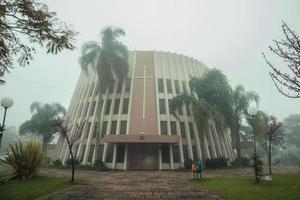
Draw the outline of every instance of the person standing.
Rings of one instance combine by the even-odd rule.
[[[196,164],[196,177],[198,180],[198,176],[200,173],[200,178],[202,178],[202,164],[200,160],[198,160]]]
[[[192,167],[193,179],[194,181],[196,174],[196,166],[197,168],[196,163],[193,159],[192,163]]]

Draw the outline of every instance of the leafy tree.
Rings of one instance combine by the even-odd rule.
[[[202,77],[192,77],[189,83],[192,92],[192,96],[186,93],[180,94],[173,98],[170,105],[171,112],[174,116],[178,118],[176,111],[184,105],[192,107],[192,112],[200,132],[206,131],[208,127],[208,120],[210,119],[214,120],[216,127],[219,132],[223,132],[226,127],[229,127],[232,113],[231,106],[231,88],[228,82],[227,78],[221,71],[216,69],[208,70]]]
[[[31,119],[26,121],[20,126],[19,131],[20,135],[31,133],[38,135],[42,135],[43,139],[43,152],[46,152],[47,146],[47,144],[51,142],[54,137],[55,132],[54,134],[51,130],[51,124],[52,124],[62,116],[64,115],[66,111],[64,107],[58,103],[47,104],[43,104],[39,102],[33,102],[30,108],[32,115]]]
[[[97,73],[98,77],[99,86],[99,97],[100,99],[98,107],[102,108],[101,101],[103,95],[110,85],[114,83],[114,75],[118,82],[123,82],[127,76],[128,72],[128,51],[126,46],[119,41],[120,37],[125,35],[124,30],[114,27],[110,26],[103,29],[101,33],[102,38],[100,43],[94,41],[90,41],[83,44],[81,51],[81,56],[79,60],[82,70],[88,73],[89,69],[93,69]],[[99,146],[98,141],[96,144],[96,153]],[[100,112],[99,114],[99,121],[101,122]],[[97,142],[99,138],[99,134],[97,134]]]
[[[241,158],[241,152],[240,135],[241,125],[243,120],[247,114],[247,109],[252,101],[256,102],[257,105],[259,102],[259,97],[255,92],[251,91],[246,91],[242,85],[239,85],[233,90],[232,95],[232,106],[233,112],[231,124],[231,136],[233,144],[233,147],[235,147],[237,151],[237,161],[240,162]]]
[[[269,73],[276,87],[281,94],[287,97],[292,98],[300,98],[300,40],[299,36],[296,32],[289,28],[289,26],[284,22],[282,22],[282,29],[285,38],[279,41],[277,40],[273,40],[275,46],[269,46],[269,50],[280,58],[286,63],[288,68],[289,68],[288,72],[280,70],[270,62],[267,58],[264,53],[262,53],[265,60],[270,68],[270,72]]]
[[[56,13],[49,11],[47,5],[38,0],[0,0],[0,83],[3,84],[5,80],[1,80],[1,76],[10,70],[13,64],[13,61],[16,57],[19,64],[23,66],[29,64],[29,62],[33,57],[35,51],[34,47],[29,45],[29,43],[34,43],[46,47],[48,53],[56,54],[57,53],[64,49],[74,49],[73,44],[76,33],[67,25],[56,17]]]
[[[52,124],[51,125],[52,132],[56,133],[57,131],[66,142],[68,146],[69,150],[70,157],[71,163],[72,172],[71,179],[71,183],[74,183],[75,169],[75,161],[73,153],[73,148],[74,146],[81,137],[85,127],[86,121],[81,121],[77,123],[73,124],[69,119],[62,120],[64,119],[58,119]],[[74,132],[72,134],[71,131],[73,129],[73,126],[75,126]]]
[[[288,164],[299,164],[300,162],[300,130],[300,115],[298,114],[289,115],[289,116],[283,120],[283,124],[282,129],[285,135],[285,139],[287,152],[284,153],[283,161],[287,163]]]

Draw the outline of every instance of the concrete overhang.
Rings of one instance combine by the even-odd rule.
[[[180,139],[180,137],[176,135],[105,135],[103,141],[109,143],[155,143],[159,144],[168,143],[179,143]]]

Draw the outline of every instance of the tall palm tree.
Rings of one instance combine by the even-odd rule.
[[[240,134],[241,124],[243,119],[245,118],[247,111],[246,111],[249,106],[251,102],[255,102],[258,106],[259,102],[259,96],[253,91],[246,91],[242,85],[237,85],[232,94],[232,104],[233,114],[231,124],[231,137],[233,142],[233,146],[236,148],[237,152],[237,159],[239,163],[241,159],[241,153]]]
[[[99,88],[99,101],[98,107],[102,108],[101,101],[105,92],[110,85],[113,84],[114,76],[119,82],[123,82],[127,76],[128,72],[128,51],[126,46],[122,44],[119,40],[121,36],[125,36],[125,33],[123,29],[110,26],[103,29],[101,33],[101,42],[90,41],[83,44],[81,51],[81,56],[79,60],[80,66],[83,71],[88,72],[89,68],[93,69],[97,74],[100,87]],[[96,151],[97,152],[99,147],[98,140],[100,134],[97,134]],[[99,121],[101,122],[101,113],[98,113],[99,117]]]
[[[51,126],[54,122],[62,117],[66,112],[65,108],[61,105],[59,103],[43,104],[39,102],[35,102],[31,104],[30,109],[32,115],[31,119],[26,121],[19,127],[19,131],[20,135],[24,135],[30,133],[38,135],[41,135],[43,139],[43,152],[46,152],[47,146],[47,144],[51,142],[54,137],[54,133],[55,134],[52,130]]]
[[[173,115],[178,118],[175,112],[178,108],[183,106],[184,104],[187,106],[191,105],[193,109],[193,114],[198,128],[203,132],[208,129],[208,120],[213,119],[219,132],[223,132],[226,127],[229,127],[232,114],[231,99],[231,93],[232,91],[226,76],[219,70],[215,69],[211,69],[205,73],[202,77],[192,77],[189,83],[193,95],[189,95],[185,93],[178,95],[172,99],[170,107]]]

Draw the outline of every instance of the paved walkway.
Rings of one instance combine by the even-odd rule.
[[[118,199],[191,199],[206,200],[222,200],[222,198],[204,188],[201,188],[190,180],[190,173],[182,172],[160,171],[126,171],[128,172],[121,171],[103,172],[81,171],[77,171],[76,178],[86,182],[86,185],[78,185],[70,187],[62,191],[56,192],[37,199],[40,200],[86,200],[111,199],[109,200]],[[41,173],[44,174],[51,174],[51,176],[67,176],[71,172],[64,170],[46,170]]]

